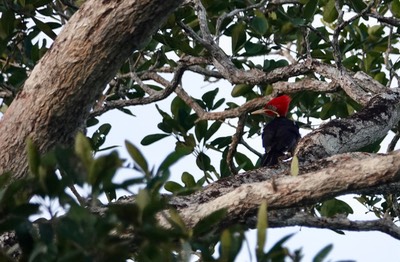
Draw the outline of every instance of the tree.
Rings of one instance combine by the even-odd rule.
[[[282,259],[289,254],[294,261],[302,256],[296,252],[288,254],[281,245],[290,237],[283,239],[267,252],[263,251],[266,228],[298,225],[336,230],[381,231],[400,240],[398,197],[399,154],[393,151],[399,138],[398,131],[400,96],[397,86],[398,52],[400,2],[396,0],[381,3],[357,1],[198,1],[88,1],[84,3],[69,1],[6,1],[0,5],[2,12],[0,23],[1,87],[3,117],[0,123],[1,219],[0,224],[10,244],[18,243],[21,249],[15,255],[24,260],[45,261],[58,259],[126,260],[129,256],[139,260],[183,260],[196,250],[202,260],[211,261],[216,243],[220,242],[220,260],[234,260],[243,240],[243,232],[249,228],[258,228],[256,254],[259,260]],[[83,135],[86,127],[96,123],[96,117],[114,108],[131,115],[128,107],[153,103],[173,95],[170,114],[157,106],[161,121],[157,126],[163,133],[149,134],[141,140],[144,146],[172,136],[176,139],[176,147],[160,166],[152,169],[138,147],[128,142],[125,146],[142,176],[120,183],[112,182],[116,171],[127,164],[111,149],[101,156],[94,156],[101,148],[112,126],[103,123],[90,138]],[[311,131],[298,144],[293,159],[274,168],[260,168],[247,155],[258,154],[245,140],[259,135],[263,117],[248,115],[282,92],[292,96],[292,116],[303,128]],[[204,76],[204,82],[214,84],[226,80],[232,85],[231,98],[218,98],[219,89],[214,85],[199,98],[193,97],[181,80],[188,71]],[[31,222],[28,217],[38,212],[38,205],[27,201],[34,195],[59,201],[67,214]],[[171,164],[193,153],[201,175],[198,180],[186,171],[182,175],[183,185],[168,180]],[[373,221],[352,221],[346,216],[354,211],[349,205],[334,197],[356,192],[360,202],[379,217]],[[133,185],[145,185],[137,194],[114,201],[117,189],[127,189]],[[220,127],[231,118],[238,119],[234,132],[226,137],[220,134]],[[395,134],[386,154],[377,154],[381,142],[391,129]],[[84,199],[76,191],[74,185],[90,184],[90,199]],[[55,40],[50,48],[35,39],[41,32]],[[220,162],[211,159],[206,148],[220,153]],[[106,207],[97,202],[97,198],[104,193],[110,202]],[[2,258],[6,259],[16,248],[3,248]],[[322,260],[330,249],[329,245],[315,257]],[[222,41],[229,41],[231,51],[223,49]],[[173,195],[160,195],[162,186]],[[327,122],[316,129],[319,119]],[[241,104],[234,102],[238,96],[245,102]],[[58,36],[53,31],[63,26]],[[71,189],[75,197],[66,192]]]

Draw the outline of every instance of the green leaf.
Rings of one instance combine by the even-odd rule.
[[[267,54],[270,50],[267,45],[266,45],[262,43],[253,43],[249,41],[247,41],[244,46],[246,52],[242,55],[249,56],[255,56]]]
[[[174,209],[170,208],[169,211],[169,219],[168,219],[171,224],[172,225],[176,228],[179,228],[182,232],[186,232],[188,231],[184,222],[178,212]]]
[[[222,98],[220,99],[213,105],[212,110],[214,110],[218,108],[225,102],[225,98]]]
[[[337,214],[343,214],[347,216],[349,215],[347,214],[353,214],[353,211],[351,207],[345,202],[335,198],[334,199],[328,200],[323,202],[319,210],[322,216],[327,217],[332,217],[336,215]]]
[[[200,152],[197,157],[196,159],[196,163],[199,168],[204,171],[209,171],[211,168],[211,160],[207,155],[202,152]]]
[[[299,172],[299,160],[297,156],[295,155],[294,155],[291,162],[291,175],[294,176],[298,176]]]
[[[215,146],[219,149],[223,148],[227,146],[231,143],[232,139],[232,136],[229,136],[225,137],[219,137],[214,140],[210,143],[210,145]]]
[[[363,0],[350,0],[351,5],[357,13],[359,13],[363,11],[367,6],[364,2]]]
[[[391,2],[390,9],[391,11],[396,18],[400,18],[400,0],[394,0]]]
[[[185,186],[189,188],[197,186],[196,185],[196,183],[194,178],[190,173],[186,172],[185,171],[182,175],[181,179],[182,181],[185,185]]]
[[[118,110],[128,115],[133,116],[137,116],[133,114],[129,109],[125,108],[118,108]]]
[[[151,202],[151,198],[148,190],[144,189],[140,189],[137,195],[135,201],[136,199],[137,206],[138,204],[139,209],[143,211],[147,205],[148,206]]]
[[[238,152],[237,151],[234,157],[239,166],[239,168],[241,168],[247,171],[247,170],[251,170],[254,169],[254,166],[251,161],[245,154]]]
[[[333,109],[334,111],[334,107],[332,102],[329,102],[324,104],[319,115],[322,120],[325,120],[329,118],[334,114]]]
[[[38,149],[34,143],[31,138],[28,138],[26,148],[27,146],[28,159],[28,163],[31,174],[38,175],[38,171],[40,163],[40,155]]]
[[[187,155],[187,152],[185,151],[174,151],[167,156],[160,165],[158,169],[157,173],[160,173],[168,171],[170,167],[178,161],[178,160]]]
[[[286,60],[282,59],[275,61],[276,60],[271,60],[265,59],[267,60],[264,60],[263,70],[267,72],[269,72],[277,68],[284,67],[288,65],[288,62]]]
[[[219,88],[216,88],[216,89],[206,92],[202,97],[202,99],[205,104],[207,108],[211,110],[213,108],[214,100],[216,96],[219,91]]]
[[[184,111],[186,114],[187,115],[190,113],[191,109],[180,97],[177,96],[172,100],[171,105],[171,110],[172,114],[176,117],[179,116],[179,112],[182,111]]]
[[[55,39],[57,36],[53,31],[51,27],[50,27],[48,23],[44,23],[36,18],[35,17],[31,17],[34,22],[40,30],[53,40],[55,40]]]
[[[226,229],[222,232],[220,240],[220,260],[223,261],[231,261],[230,256],[230,252],[232,244],[232,239],[230,231],[227,229]]]
[[[179,183],[172,181],[167,181],[164,186],[165,190],[170,191],[168,192],[174,193],[178,192],[183,189],[182,185],[179,184]]]
[[[107,123],[102,125],[93,133],[91,140],[92,140],[93,147],[95,151],[98,151],[100,148],[104,143],[106,139],[106,137],[110,131],[111,129],[111,125]]]
[[[197,141],[199,142],[203,139],[206,134],[208,125],[208,121],[206,120],[200,120],[202,121],[198,121],[195,126],[195,133]]]
[[[214,135],[218,130],[222,124],[222,122],[220,121],[215,121],[206,132],[205,137],[204,135],[204,140],[206,141]]]
[[[75,140],[75,152],[80,159],[81,159],[87,170],[89,170],[93,161],[93,156],[92,147],[89,140],[83,133],[79,132],[76,137]]]
[[[332,250],[333,246],[332,244],[329,244],[318,252],[313,259],[313,262],[323,262],[324,260],[330,252]]]
[[[96,125],[100,122],[99,121],[97,118],[91,117],[93,118],[89,118],[86,122],[86,126],[88,127],[91,127]]]
[[[193,228],[193,237],[195,238],[203,235],[208,232],[210,232],[213,227],[218,223],[222,221],[226,214],[226,209],[220,209],[218,210],[213,212],[205,217],[196,224]]]
[[[13,33],[15,26],[15,16],[14,12],[9,9],[3,12],[2,11],[2,15],[0,19],[0,39],[6,39]]]
[[[166,137],[170,136],[170,134],[151,134],[146,136],[141,140],[141,144],[144,145],[149,145]]]
[[[178,141],[176,142],[175,151],[180,152],[183,154],[187,155],[191,154],[194,150],[194,146],[189,144],[185,142]]]
[[[258,211],[257,220],[257,248],[256,253],[259,261],[264,252],[264,248],[266,243],[266,231],[268,226],[267,207],[267,203],[265,199],[260,206]]]
[[[232,33],[232,53],[235,54],[240,50],[246,41],[246,33],[245,31],[246,27],[244,23],[242,21],[241,23],[237,23],[233,26]]]
[[[144,175],[145,174],[147,176],[151,175],[150,174],[148,167],[148,164],[145,158],[139,149],[128,141],[125,141],[125,145],[128,152],[131,157],[140,168]]]
[[[267,253],[267,256],[275,259],[272,261],[283,261],[287,254],[287,251],[282,245],[294,235],[295,234],[290,234],[286,236],[285,236],[277,242],[274,245]]]
[[[318,0],[309,0],[307,4],[305,5],[303,9],[304,11],[304,18],[309,21],[312,21],[314,17],[314,15],[317,9],[318,4]]]
[[[265,16],[261,11],[257,10],[255,10],[255,17],[252,19],[250,24],[256,33],[262,36],[263,35],[267,32],[269,28],[269,24],[268,21]]]
[[[338,17],[338,13],[335,6],[335,1],[337,0],[329,0],[326,4],[323,9],[323,20],[329,23],[330,23],[334,22],[337,18]]]
[[[233,97],[237,97],[246,95],[247,93],[251,91],[254,85],[242,84],[238,84],[234,86],[231,92],[231,96]]]
[[[118,153],[115,151],[109,154],[101,156],[94,160],[90,169],[88,176],[88,182],[92,185],[97,185],[103,181],[104,187],[111,186],[111,181],[118,168],[121,166],[121,161],[118,156]]]

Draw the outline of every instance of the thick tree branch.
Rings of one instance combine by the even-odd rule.
[[[398,88],[375,96],[364,109],[348,118],[339,120],[333,120],[322,126],[318,129],[304,137],[299,143],[295,153],[301,160],[312,161],[340,153],[355,151],[363,147],[373,143],[385,136],[390,129],[400,121],[400,94]]]
[[[320,161],[312,167],[317,170],[307,169],[306,174],[302,169],[299,176],[290,176],[287,171],[273,179],[265,180],[265,169],[260,169],[244,177],[240,175],[221,180],[192,195],[185,197],[174,197],[170,203],[176,207],[187,226],[192,227],[203,218],[220,209],[226,209],[228,213],[224,223],[246,220],[246,216],[255,212],[263,200],[267,200],[269,210],[279,209],[316,203],[345,193],[350,193],[366,187],[376,186],[399,179],[400,165],[400,154],[382,155],[377,155],[362,153],[353,153],[334,156]],[[161,215],[159,218],[162,225],[168,226],[168,222]]]
[[[126,0],[122,1],[111,0],[107,1],[87,0],[71,18],[51,47],[35,67],[26,82],[22,91],[18,94],[0,122],[0,174],[10,170],[16,179],[27,175],[27,164],[25,150],[25,141],[30,136],[38,146],[41,152],[46,152],[57,144],[67,144],[71,143],[78,129],[83,126],[96,99],[129,55],[135,50],[146,44],[148,40],[164,20],[182,1],[161,0],[149,1]]]

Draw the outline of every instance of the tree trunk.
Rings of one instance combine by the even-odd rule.
[[[70,144],[78,129],[83,126],[96,99],[130,54],[135,50],[146,44],[162,22],[183,1],[167,0],[110,0],[106,1],[88,0],[71,18],[51,47],[35,67],[23,87],[3,117],[0,123],[0,175],[8,171],[12,172],[14,180],[27,175],[28,165],[26,159],[25,141],[29,136],[38,147],[41,153],[47,152],[57,144]]]

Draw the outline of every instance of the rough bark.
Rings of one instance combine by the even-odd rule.
[[[298,207],[319,202],[345,193],[352,193],[364,188],[373,187],[398,180],[400,169],[400,154],[378,155],[363,153],[349,153],[339,155],[319,161],[301,171],[300,176],[292,176],[286,171],[273,175],[269,174],[270,179],[265,180],[268,169],[263,169],[247,174],[240,175],[221,180],[207,187],[200,192],[186,197],[175,197],[169,202],[176,207],[187,226],[192,227],[199,221],[210,214],[222,208],[228,210],[227,218],[224,223],[231,223],[245,220],[249,214],[254,214],[263,200],[267,201],[269,210],[293,207]],[[167,221],[160,216],[163,225],[168,225]]]
[[[127,57],[136,49],[146,44],[160,24],[182,1],[168,0],[143,1],[133,0],[111,0],[107,1],[89,0],[74,14],[55,41],[50,49],[35,67],[23,88],[11,105],[0,123],[0,174],[10,170],[14,175],[14,180],[27,175],[27,164],[25,150],[25,144],[27,137],[31,137],[37,144],[41,152],[46,152],[57,144],[69,144],[79,128],[83,126],[96,99]]]
[[[393,89],[372,98],[364,109],[357,113],[345,119],[337,120],[333,120],[322,126],[318,129],[303,138],[297,147],[295,154],[302,160],[312,161],[337,154],[359,150],[363,147],[373,143],[384,137],[387,133],[400,119],[400,94],[398,89]]]

